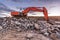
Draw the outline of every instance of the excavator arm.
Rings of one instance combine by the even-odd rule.
[[[36,13],[36,11],[40,12],[44,11],[35,7],[28,7],[30,8],[27,8],[23,11],[21,12],[24,13],[25,16],[29,11],[35,11]]]
[[[43,12],[44,14],[45,20],[48,20],[48,15],[47,10],[44,6],[43,9],[39,9],[39,7],[29,7],[27,8],[23,11],[21,12],[25,15],[28,15],[26,14],[30,11],[34,11],[37,12],[35,11],[39,12]]]

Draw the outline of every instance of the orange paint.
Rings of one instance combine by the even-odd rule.
[[[14,12],[16,11],[12,12],[11,11],[11,15],[16,16],[14,15],[19,15],[19,12]]]

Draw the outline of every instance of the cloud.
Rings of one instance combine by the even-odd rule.
[[[11,9],[7,7],[7,6],[0,2],[0,13],[2,12],[6,12],[15,11]]]
[[[12,0],[10,1],[17,2],[22,2],[20,3],[25,2],[36,2],[41,0]]]
[[[0,8],[7,8],[7,6],[3,5],[5,4],[0,3]]]

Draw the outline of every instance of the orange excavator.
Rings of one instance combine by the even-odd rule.
[[[43,12],[45,20],[48,20],[48,13],[46,8],[44,7],[29,7],[25,9],[21,12],[14,11],[12,12],[11,13],[12,16],[27,16],[27,13],[30,11],[41,12]]]

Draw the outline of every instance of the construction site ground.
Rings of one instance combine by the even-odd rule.
[[[51,23],[47,22],[44,18],[40,17],[16,17],[18,18],[14,17],[7,17],[3,18],[0,18],[0,40],[60,40],[60,18],[59,20],[60,17],[49,17],[49,19]],[[51,24],[52,22],[53,24],[54,25]]]

